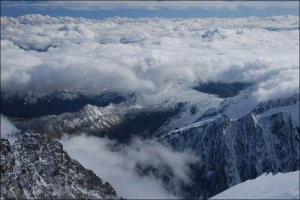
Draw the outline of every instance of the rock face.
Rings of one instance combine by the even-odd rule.
[[[151,133],[155,132],[167,118],[176,114],[180,110],[179,106],[172,109],[165,108],[161,106],[141,108],[137,107],[132,107],[131,103],[126,102],[125,104],[121,103],[119,105],[113,104],[103,107],[94,106],[89,104],[83,107],[80,111],[72,113],[63,113],[59,115],[52,115],[26,120],[15,120],[14,124],[23,132],[30,130],[41,133],[50,135],[57,138],[61,137],[62,133],[66,133],[73,134],[83,132],[99,136],[107,136],[111,138],[116,139],[119,141],[125,141],[129,139],[134,135],[138,135],[141,137],[147,137],[151,136]]]
[[[194,184],[191,189],[192,197],[199,196],[207,198],[245,180],[252,179],[266,172],[271,172],[275,173],[299,170],[299,145],[300,141],[299,132],[299,127],[294,125],[290,112],[280,112],[278,108],[278,112],[269,114],[269,115],[252,112],[241,118],[236,120],[232,120],[224,114],[216,117],[212,120],[206,120],[188,128],[184,129],[180,129],[167,134],[159,139],[163,143],[178,151],[182,151],[186,149],[190,149],[200,157],[202,165],[194,170],[195,177]],[[261,105],[252,111],[258,111],[262,112]]]
[[[1,138],[1,198],[7,199],[11,198],[20,199],[30,199],[34,198],[41,199],[49,198],[70,199],[119,199],[116,194],[115,190],[107,182],[103,183],[101,179],[94,174],[91,170],[86,169],[79,163],[75,160],[71,159],[65,151],[60,143],[49,138],[36,133],[26,133],[21,137],[11,146],[8,140]]]

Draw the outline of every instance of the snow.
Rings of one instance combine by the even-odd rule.
[[[218,116],[207,119],[206,120],[202,120],[202,121],[190,124],[179,129],[171,131],[168,133],[163,135],[158,138],[156,138],[156,140],[159,139],[163,138],[168,135],[173,135],[173,137],[178,137],[180,133],[186,130],[188,130],[192,128],[200,127],[215,120],[216,118],[220,117],[219,114]]]
[[[285,106],[274,108],[271,109],[259,115],[259,116],[264,117],[271,116],[271,115],[276,113],[283,112],[289,113],[292,119],[293,127],[299,126],[299,101],[296,102],[298,103],[291,105]]]
[[[252,93],[254,89],[254,87],[241,91],[238,95],[231,98],[226,99],[224,103],[220,104],[226,108],[224,113],[232,120],[235,120],[240,118],[246,115],[247,114],[259,104],[258,100],[254,97]],[[221,105],[220,108],[222,108]]]
[[[215,95],[208,94],[197,91],[183,86],[178,84],[172,83],[174,84],[170,84],[165,88],[163,90],[153,94],[144,94],[140,96],[137,96],[137,104],[142,106],[150,108],[156,105],[162,108],[167,109],[172,109],[176,107],[180,102],[183,106],[181,109],[180,113],[169,119],[167,123],[163,124],[159,131],[161,133],[165,133],[169,132],[175,128],[185,127],[187,124],[191,124],[197,121],[200,116],[204,114],[208,110],[214,110],[224,99],[220,98]],[[197,111],[195,114],[191,114],[190,109],[195,106],[197,107]]]
[[[211,197],[211,199],[299,199],[299,170],[294,172],[284,173],[279,173],[273,176],[271,173],[267,174],[266,173],[254,179],[245,181],[246,182],[241,183],[230,188],[215,196]]]

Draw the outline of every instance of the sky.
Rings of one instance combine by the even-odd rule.
[[[54,16],[62,16],[81,17],[93,19],[100,19],[114,17],[123,17],[136,18],[151,17],[168,18],[173,17],[177,18],[196,17],[212,17],[227,18],[253,16],[264,17],[278,15],[299,15],[299,1],[217,1],[152,1],[1,1],[1,16],[19,16],[29,14],[38,14]]]

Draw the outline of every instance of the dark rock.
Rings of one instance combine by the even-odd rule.
[[[60,143],[38,133],[29,133],[27,132],[11,146],[7,140],[1,138],[1,198],[8,199],[12,198],[15,199],[54,199],[114,199],[119,199],[116,194],[115,190],[107,182],[103,184],[102,180],[98,177],[90,170],[86,169],[79,163],[75,160],[71,159],[65,151]]]
[[[230,120],[225,114],[213,121],[200,126],[180,131],[180,134],[175,132],[160,139],[160,141],[178,151],[182,151],[189,148],[201,158],[201,164],[193,168],[193,184],[188,186],[185,190],[187,194],[187,198],[208,198],[234,185],[247,180],[255,178],[265,172],[270,172],[274,173],[283,172],[288,172],[298,170],[300,161],[299,154],[299,134],[296,127],[293,127],[291,117],[287,112],[281,112],[265,117],[258,116],[253,112],[235,121]]]

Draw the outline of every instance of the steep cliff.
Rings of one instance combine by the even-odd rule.
[[[94,174],[91,170],[86,169],[79,163],[75,160],[71,159],[65,151],[60,143],[37,133],[24,133],[15,143],[11,145],[8,140],[1,138],[1,198],[7,199],[11,198],[24,199],[43,199],[47,198],[72,199],[119,199],[114,189],[107,182],[103,183],[101,179]]]
[[[293,112],[299,105],[299,98],[294,101],[291,100],[284,104],[279,104],[273,103],[268,106],[264,103],[259,105],[245,116],[235,120],[230,119],[226,114],[220,114],[209,119],[203,120],[166,134],[157,140],[178,151],[190,149],[198,155],[201,160],[201,165],[194,170],[195,178],[192,192],[194,196],[201,196],[207,198],[232,186],[246,180],[255,178],[265,172],[271,172],[275,173],[299,170],[299,123],[295,124],[296,120]],[[265,109],[261,110],[262,104]],[[283,102],[281,100],[276,102]]]

